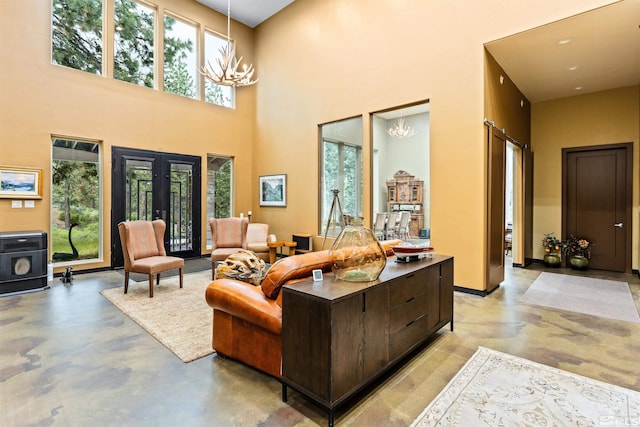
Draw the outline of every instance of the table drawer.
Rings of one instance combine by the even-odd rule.
[[[391,308],[404,303],[417,295],[426,291],[427,285],[427,271],[423,269],[411,274],[395,279],[389,283],[389,292],[390,306]]]
[[[413,321],[427,314],[427,294],[423,292],[410,297],[408,300],[401,304],[397,305],[391,309],[390,314],[389,325],[391,334],[404,328]]]
[[[390,334],[389,350],[390,360],[393,360],[402,355],[409,349],[416,344],[420,342],[427,337],[428,331],[427,322],[428,324],[428,316],[424,315],[394,333]]]

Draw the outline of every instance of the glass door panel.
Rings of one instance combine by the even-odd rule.
[[[125,159],[125,166],[126,183],[125,192],[126,190],[125,203],[126,221],[139,220],[153,220],[152,210],[153,192],[153,161],[130,159]]]
[[[193,166],[189,164],[185,164],[171,163],[171,186],[170,199],[171,227],[169,227],[169,237],[171,252],[185,251],[189,251],[193,249],[193,221],[191,208],[193,204]]]

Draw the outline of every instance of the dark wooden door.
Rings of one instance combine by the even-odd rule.
[[[487,216],[488,220],[487,241],[487,266],[486,293],[492,292],[504,279],[504,245],[505,223],[505,176],[506,136],[491,125],[488,129],[488,157],[489,161],[488,168],[488,209]]]
[[[201,161],[200,157],[194,156],[117,147],[112,148],[112,219],[111,223],[112,245],[112,267],[119,267],[123,265],[123,258],[117,226],[120,221],[163,219],[167,225],[165,236],[165,250],[169,255],[187,258],[200,256],[201,243]]]
[[[522,183],[523,205],[523,239],[522,246],[524,250],[523,266],[527,266],[532,262],[533,256],[533,160],[534,156],[530,148],[526,147],[521,150],[522,154],[522,174],[523,178]]]
[[[631,273],[631,249],[632,157],[632,143],[587,147],[580,147],[563,149],[563,238],[573,235],[579,238],[584,238],[593,243],[589,268]]]

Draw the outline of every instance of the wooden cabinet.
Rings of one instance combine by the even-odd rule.
[[[331,274],[325,274],[323,282],[308,280],[283,286],[282,369],[283,398],[286,402],[286,387],[292,387],[327,409],[329,413],[329,425],[333,424],[333,410],[384,372],[446,324],[450,323],[453,331],[453,258],[438,255],[409,263],[397,263],[390,258],[378,281],[361,283],[339,281]]]
[[[424,226],[423,198],[424,190],[424,181],[416,179],[414,176],[403,170],[399,170],[394,175],[393,179],[387,180],[386,184],[387,188],[387,199],[388,211],[407,211],[411,212],[411,217],[409,229],[409,236],[416,237],[420,235],[420,231]]]

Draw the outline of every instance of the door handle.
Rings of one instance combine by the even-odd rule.
[[[623,227],[623,223],[621,222],[614,224],[614,227],[622,228]]]

